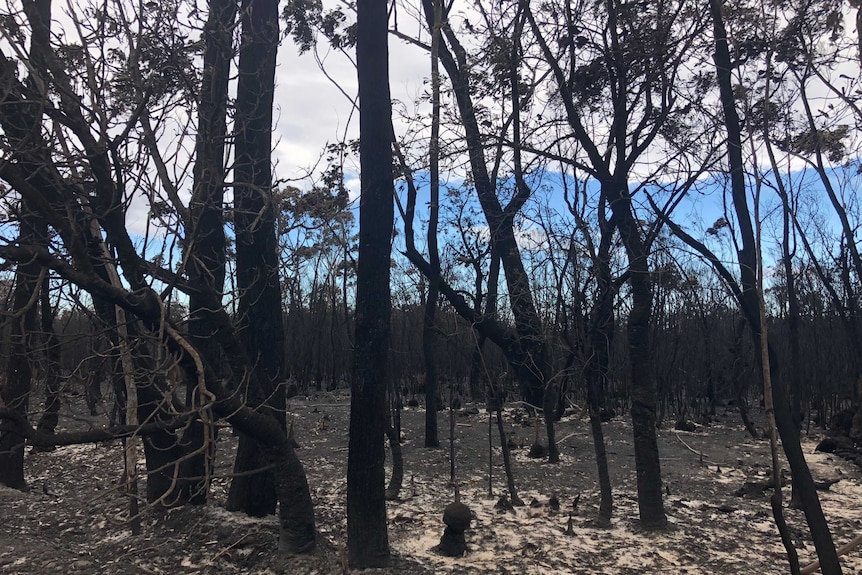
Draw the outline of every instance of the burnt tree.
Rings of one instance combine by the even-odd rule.
[[[351,387],[351,404],[347,480],[348,559],[351,568],[360,569],[384,566],[390,557],[385,503],[384,436],[387,420],[386,397],[391,314],[390,275],[391,240],[394,221],[391,114],[388,59],[387,3],[383,0],[360,0],[357,5],[357,61],[360,115],[360,163],[361,175],[359,254],[356,285],[356,305],[354,375]]]
[[[242,32],[236,105],[234,185],[234,222],[236,234],[236,270],[239,295],[239,334],[256,376],[243,381],[248,405],[276,419],[283,431],[285,427],[285,390],[281,386],[284,357],[284,331],[281,309],[281,290],[278,278],[277,240],[275,236],[271,165],[271,137],[276,55],[279,37],[278,0],[246,0],[242,5]],[[258,516],[274,513],[276,504],[275,477],[271,470],[249,475],[239,475],[233,479],[227,505],[230,510],[242,510],[251,515]],[[235,466],[237,474],[264,467],[265,456],[252,439],[241,436]]]

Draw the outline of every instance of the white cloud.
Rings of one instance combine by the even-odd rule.
[[[516,242],[521,250],[530,251],[538,251],[547,249],[548,245],[548,238],[546,233],[542,229],[535,227],[529,228],[516,228],[514,231]],[[474,233],[486,244],[490,238],[490,228],[486,225],[477,225],[472,228]]]
[[[354,110],[351,99],[356,97],[358,86],[355,65],[345,54],[329,49],[323,42],[318,49],[326,73],[322,72],[312,52],[300,55],[293,41],[288,37],[280,47],[276,75],[275,114],[273,139],[277,177],[291,179],[303,177],[320,159],[326,144],[358,138],[358,112]],[[403,102],[411,107],[422,85],[422,79],[430,74],[429,58],[422,50],[390,36],[390,86],[392,99]],[[407,130],[396,118],[396,132]]]
[[[354,173],[346,173],[344,183],[345,187],[348,191],[349,200],[352,204],[357,201],[360,195],[360,188],[361,182],[358,174]]]

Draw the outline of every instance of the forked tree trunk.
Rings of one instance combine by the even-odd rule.
[[[529,404],[547,412],[544,396],[548,375],[547,343],[544,336],[541,319],[536,309],[528,275],[525,269],[514,231],[514,217],[529,197],[530,189],[526,186],[519,186],[516,195],[506,206],[502,206],[497,195],[496,182],[492,181],[485,158],[485,141],[482,137],[471,93],[466,53],[451,27],[444,20],[443,33],[453,51],[448,49],[441,39],[439,57],[450,80],[464,129],[471,170],[476,193],[489,227],[491,235],[490,241],[497,253],[506,279],[517,341],[515,345],[500,345],[503,351],[516,373],[523,399]],[[422,4],[426,23],[430,29],[434,27],[434,0],[423,0]],[[551,409],[548,431],[553,432],[553,409]]]

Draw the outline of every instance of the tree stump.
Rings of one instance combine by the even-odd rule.
[[[501,496],[498,501],[495,505],[495,507],[499,512],[503,512],[514,511],[514,507],[510,501],[504,496]]]
[[[531,447],[528,456],[534,459],[539,459],[547,457],[548,453],[548,448],[539,442],[534,442]]]
[[[450,504],[444,509],[443,520],[446,526],[439,545],[435,549],[436,552],[442,555],[450,557],[462,557],[466,552],[466,544],[464,532],[469,528],[471,521],[471,511],[466,505],[460,502],[455,502]]]

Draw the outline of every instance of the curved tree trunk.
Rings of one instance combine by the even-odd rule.
[[[738,297],[740,305],[751,330],[759,358],[760,354],[760,306],[757,294],[756,269],[757,265],[756,242],[747,202],[741,150],[741,124],[737,113],[731,80],[731,60],[720,0],[708,0],[712,17],[716,49],[714,55],[721,100],[728,137],[728,156],[731,180],[731,189],[742,245],[739,255],[741,290]],[[780,374],[778,362],[770,346],[767,354],[772,382],[772,394],[776,422],[794,482],[798,484],[802,505],[824,575],[837,575],[842,572],[830,530],[823,514],[813,481],[800,444],[799,431],[793,420],[785,386]]]
[[[650,319],[652,304],[651,280],[648,265],[647,252],[631,207],[631,202],[625,182],[613,181],[603,184],[628,257],[632,303],[627,325],[631,384],[631,413],[633,429],[639,512],[640,520],[643,526],[650,529],[666,527],[667,522],[663,502],[662,484],[656,427],[656,386],[649,353]]]

